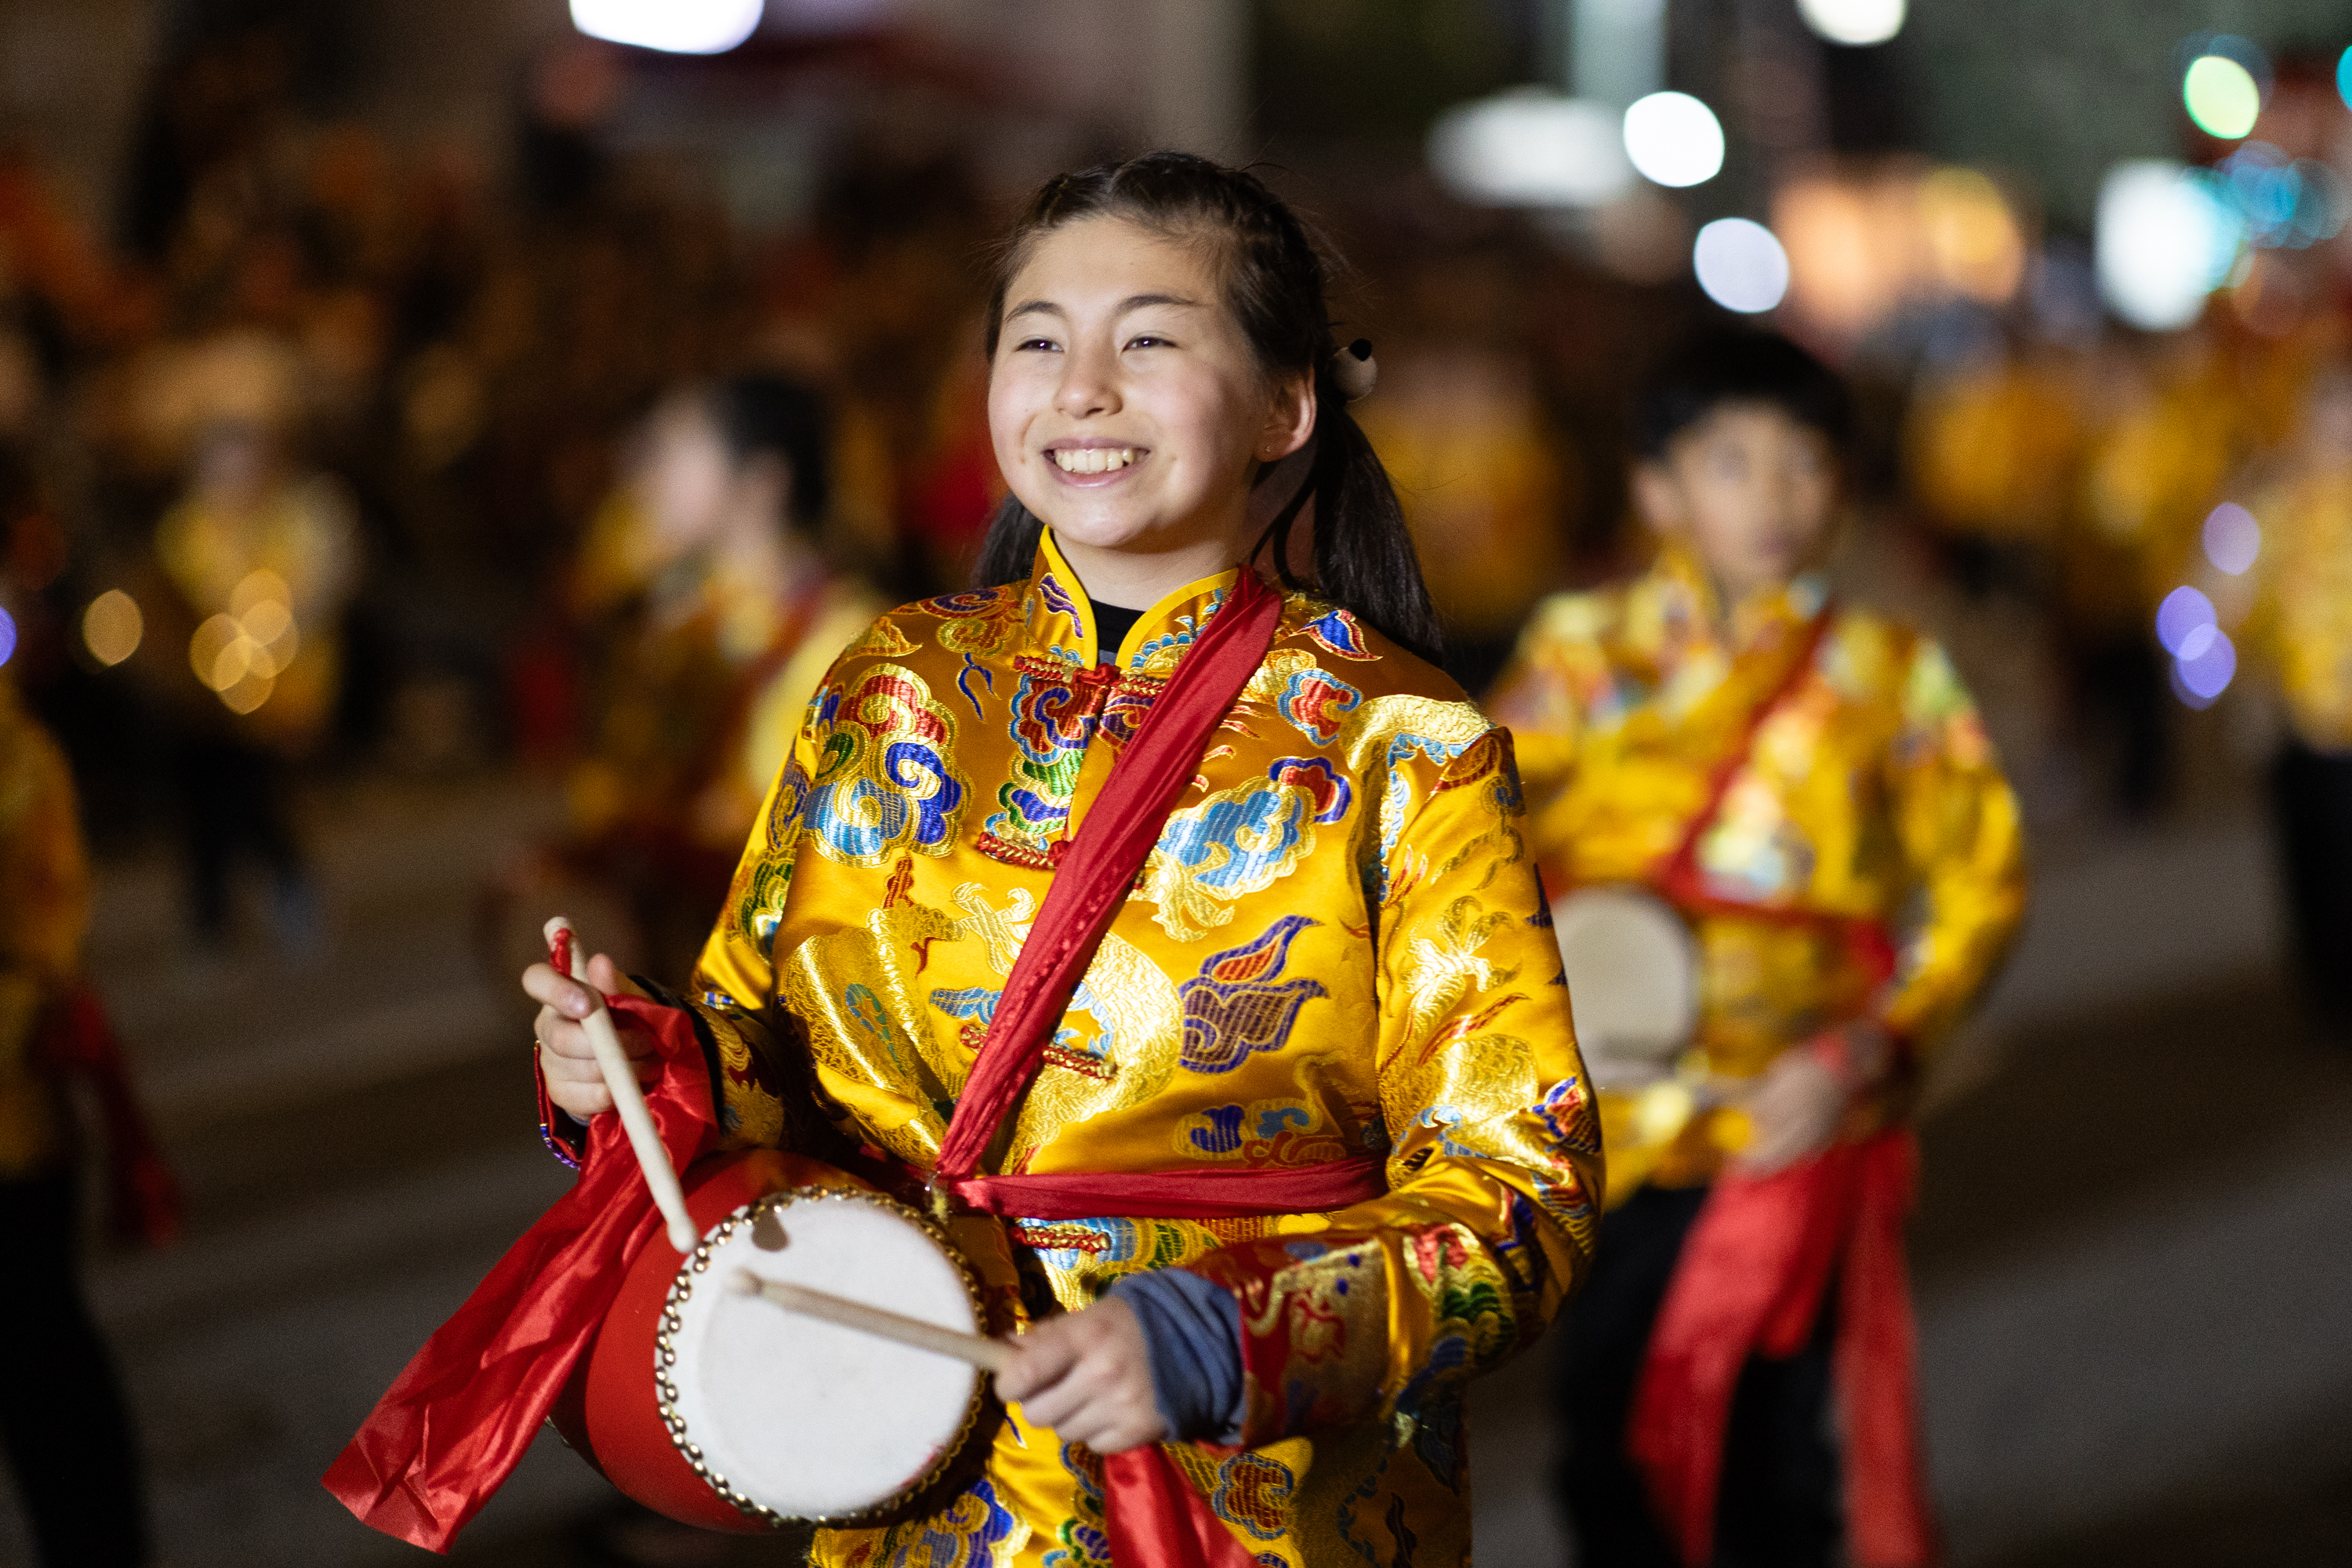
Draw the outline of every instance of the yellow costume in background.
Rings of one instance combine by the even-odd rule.
[[[1332,606],[1293,594],[1265,663],[1217,736],[1090,967],[1001,1151],[1002,1173],[1284,1170],[1370,1153],[1385,1156],[1389,1194],[1339,1213],[1202,1223],[1110,1218],[1045,1224],[959,1218],[954,1235],[982,1277],[993,1331],[1092,1302],[1125,1273],[1185,1265],[1241,1294],[1251,1405],[1239,1451],[1171,1450],[1238,1539],[1265,1565],[1469,1561],[1463,1382],[1537,1338],[1585,1267],[1601,1192],[1599,1140],[1523,829],[1509,743],[1444,677]],[[850,1137],[926,1170],[1056,861],[1185,647],[1222,602],[1234,573],[1192,584],[1147,611],[1101,668],[1082,589],[1046,539],[1030,581],[909,605],[876,620],[826,673],[704,953],[691,998],[724,1063],[723,1122],[737,1145],[780,1143],[812,1066],[820,1105]],[[818,1534],[820,1564],[1105,1564],[1099,1459],[1014,1413],[998,1431],[984,1476],[928,1520]]]
[[[784,761],[810,696],[834,656],[884,607],[862,584],[815,570],[783,591],[736,570],[723,553],[709,552],[657,571],[647,559],[646,529],[634,504],[618,497],[600,512],[583,552],[573,596],[584,611],[614,619],[605,664],[593,685],[589,747],[567,784],[574,832],[586,837],[647,826],[732,858]]]
[[[1864,611],[1836,606],[1807,670],[1765,721],[1696,853],[1708,899],[1759,907],[1758,917],[1714,907],[1691,916],[1700,959],[1699,1052],[1711,1077],[1752,1079],[1782,1051],[1844,1020],[1873,1016],[1916,1052],[1930,1049],[1988,979],[2022,911],[2026,889],[2018,811],[1973,705],[1940,647],[1916,632]],[[1554,897],[1582,885],[1647,881],[1673,855],[1755,710],[1780,685],[1825,597],[1811,577],[1738,606],[1721,633],[1712,587],[1689,554],[1669,546],[1650,572],[1624,585],[1553,597],[1539,607],[1488,707],[1514,733],[1528,797],[1530,841]],[[1666,1124],[1627,1095],[1601,1095],[1615,1201],[1649,1178],[1677,1186],[1709,1181],[1743,1134],[1736,1113],[1719,1109]],[[1915,895],[1925,894],[1924,917],[1902,937],[1897,972],[1884,995],[1839,922],[1871,921],[1898,928]],[[1811,922],[1769,918],[1785,910],[1827,918]]]
[[[12,680],[0,670],[0,1181],[18,1180],[61,1165],[71,1153],[71,1122],[57,1075],[37,1058],[36,1044],[47,1011],[76,981],[91,906],[90,878],[83,849],[72,782],[64,758],[44,728],[24,708]]]
[[[2274,671],[2289,723],[2299,739],[2315,752],[2352,752],[2352,470],[2337,468],[2303,474],[2254,499],[2251,509],[2262,529],[2259,553],[2245,575],[2233,581],[2209,572],[2196,574],[2210,592],[2225,620],[2242,627],[2247,652]]]

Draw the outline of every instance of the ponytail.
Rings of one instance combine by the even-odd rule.
[[[1325,250],[1285,203],[1253,175],[1191,154],[1163,152],[1054,178],[1042,187],[998,254],[985,344],[992,360],[1011,278],[1038,236],[1080,217],[1114,215],[1171,236],[1210,236],[1223,240],[1226,300],[1265,372],[1276,376],[1312,371],[1318,411],[1306,477],[1244,558],[1271,548],[1276,574],[1287,588],[1307,587],[1433,664],[1442,646],[1438,625],[1392,483],[1372,446],[1347,407],[1328,326]],[[1010,495],[993,518],[976,566],[975,582],[983,587],[1015,581],[1029,574],[1044,525]],[[1290,530],[1311,500],[1313,584],[1300,584],[1289,566]]]

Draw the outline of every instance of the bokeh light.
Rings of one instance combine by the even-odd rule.
[[[2117,317],[2145,331],[2175,331],[2195,322],[2209,294],[2228,276],[2244,239],[2244,226],[2220,193],[2219,177],[2164,160],[2129,160],[2112,166],[2102,184],[2096,216],[2096,268],[2102,298]]]
[[[1921,218],[1938,281],[1954,292],[1990,304],[2004,304],[2015,294],[2024,276],[2027,259],[2026,240],[2007,199],[1990,178],[1974,168],[1947,167],[1930,173],[1920,185]]]
[[[85,609],[81,624],[84,643],[94,660],[105,667],[118,666],[136,652],[143,637],[143,616],[134,598],[121,589],[111,589],[97,596]]]
[[[2352,47],[2347,47],[2339,58],[2336,72],[2336,81],[2339,96],[2348,108],[2352,108]]]
[[[2201,543],[2208,561],[2219,571],[2232,576],[2242,574],[2253,564],[2260,552],[2261,532],[2259,522],[2248,510],[2233,502],[2223,502],[2211,510],[2201,528]]]
[[[2282,150],[2264,142],[2247,142],[2218,165],[2222,196],[2242,219],[2250,240],[2258,247],[2300,249],[2333,237],[2345,227],[2347,208],[2352,206],[2340,176],[2326,163],[2312,159],[2290,159]]]
[[[2206,53],[2194,59],[2184,73],[2182,89],[2183,102],[2192,121],[2209,134],[2222,140],[2237,140],[2251,132],[2260,113],[2263,97],[2260,85],[2246,66],[2222,54]]]
[[[1468,200],[1494,205],[1547,207],[1600,206],[1632,186],[1635,173],[1626,158],[1619,117],[1601,104],[1528,88],[1448,110],[1432,127],[1428,146],[1429,163],[1444,183]]]
[[[2170,653],[2179,656],[2191,633],[2217,626],[2218,616],[2210,599],[2198,589],[2186,585],[2175,588],[2158,605],[2155,620],[2158,641]]]
[[[5,608],[0,608],[0,666],[4,666],[12,658],[17,646],[18,635],[16,625],[14,619]]]
[[[232,590],[229,612],[212,616],[198,626],[190,642],[189,659],[196,678],[235,712],[250,713],[266,702],[299,650],[299,639],[287,584],[278,574],[265,568],[251,573]]]
[[[1849,46],[1867,46],[1887,42],[1900,31],[1906,17],[1906,0],[1799,0],[1799,8],[1805,21],[1817,35],[1831,42]]]
[[[1700,286],[1709,298],[1727,310],[1752,314],[1773,310],[1787,293],[1790,270],[1785,249],[1769,228],[1749,219],[1733,217],[1715,220],[1700,228],[1693,247],[1693,265]]]
[[[2184,652],[2175,660],[2174,674],[2178,687],[2200,707],[2218,699],[2234,678],[2237,653],[2230,638],[2217,627],[2199,627],[2192,645],[2184,644]]]
[[[1722,169],[1725,154],[1725,136],[1717,116],[1703,101],[1687,94],[1664,90],[1644,96],[1627,109],[1622,120],[1622,138],[1626,154],[1637,171],[1658,184],[1675,188],[1696,185],[1714,177]]]
[[[758,28],[764,8],[764,0],[569,0],[572,25],[583,34],[612,42],[672,53],[715,55],[739,47]]]

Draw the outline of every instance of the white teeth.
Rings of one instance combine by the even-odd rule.
[[[1079,474],[1099,473],[1129,466],[1136,460],[1134,448],[1054,448],[1051,455],[1057,467],[1066,472]]]

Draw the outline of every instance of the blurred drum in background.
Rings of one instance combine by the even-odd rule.
[[[1594,1084],[1604,1090],[1634,1092],[1673,1076],[1677,1060],[1694,1039],[1698,1016],[1698,951],[1688,923],[1670,903],[1645,889],[1629,883],[1580,888],[1553,903],[1552,913],[1569,988],[1576,1033]]]

